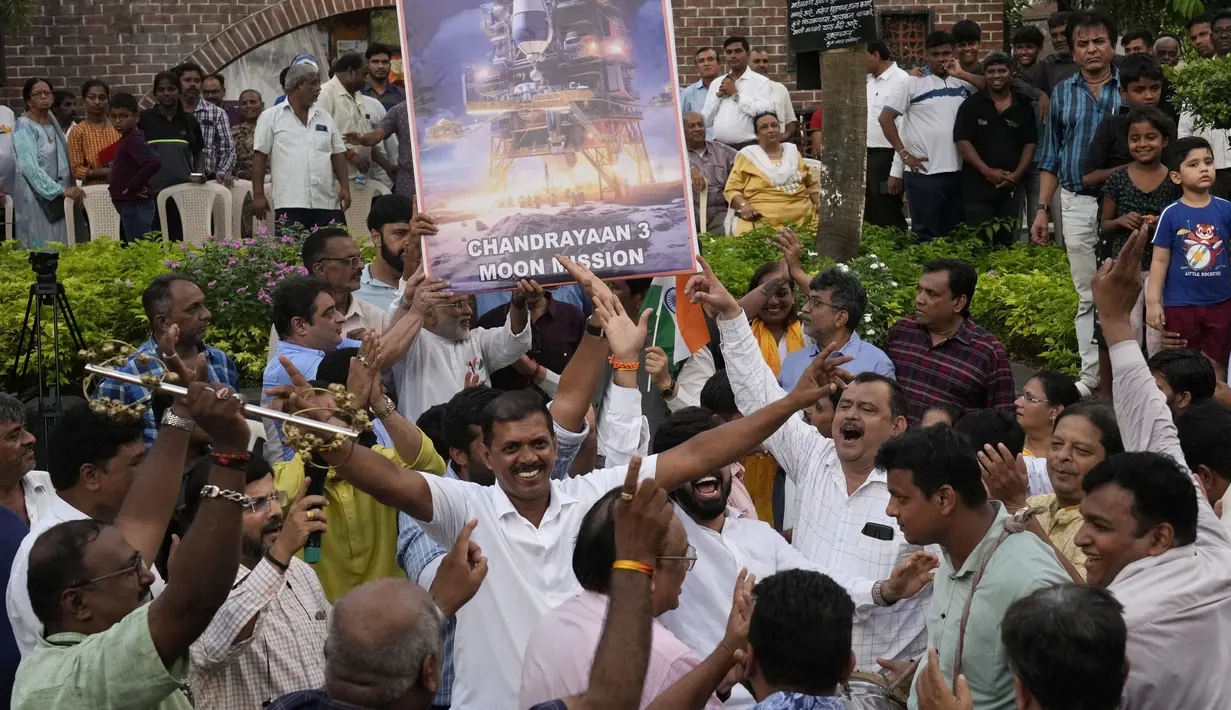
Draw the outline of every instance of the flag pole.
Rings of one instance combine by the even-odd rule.
[[[655,321],[651,341],[651,345],[657,345],[657,334],[662,311],[664,310],[666,299],[666,292],[664,288],[660,286],[660,300],[659,307],[655,309]],[[645,392],[649,393],[652,383],[651,378],[647,376],[646,388]]]

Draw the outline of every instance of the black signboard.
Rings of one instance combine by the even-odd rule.
[[[792,49],[798,52],[817,51],[847,47],[866,43],[876,39],[875,13],[872,0],[788,0],[788,40]]]

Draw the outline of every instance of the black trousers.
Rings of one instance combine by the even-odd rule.
[[[911,227],[920,242],[948,236],[962,219],[961,176],[958,172],[931,174],[905,171],[904,182],[912,223]]]
[[[968,184],[963,188],[962,199],[964,211],[964,220],[967,225],[977,227],[994,218],[1019,220],[1025,198],[1025,191],[1020,188],[1013,190],[986,190],[976,189]],[[991,239],[996,246],[1010,246],[1016,237],[1012,228],[999,228]]]
[[[895,228],[905,230],[906,226],[901,195],[892,195],[888,193],[887,184],[890,175],[894,154],[892,148],[868,148],[867,153],[867,167],[865,197],[865,222],[878,226]]]
[[[1216,179],[1211,191],[1214,196],[1220,197],[1226,199],[1231,199],[1231,168],[1224,168],[1216,171]]]

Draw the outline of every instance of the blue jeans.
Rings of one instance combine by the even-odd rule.
[[[121,221],[122,240],[127,243],[143,237],[152,230],[152,226],[156,215],[156,208],[155,203],[151,202],[146,204],[139,205],[123,206],[118,209]]]
[[[963,219],[960,172],[929,174],[907,171],[904,176],[904,182],[912,230],[921,242],[948,236]]]

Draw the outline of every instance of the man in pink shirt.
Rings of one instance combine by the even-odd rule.
[[[587,689],[595,654],[607,612],[615,552],[615,528],[614,511],[620,492],[617,488],[604,496],[588,511],[581,524],[573,556],[573,570],[584,591],[550,611],[538,622],[527,644],[523,660],[519,707],[523,710],[552,699],[579,695]],[[650,657],[639,708],[656,710],[720,709],[723,705],[714,694],[737,660],[733,651],[744,648],[747,637],[751,587],[741,576],[724,638],[704,662],[655,619],[653,623]],[[678,518],[670,521],[663,557],[659,557],[653,574],[652,603],[655,617],[676,608],[685,576],[697,559]]]

